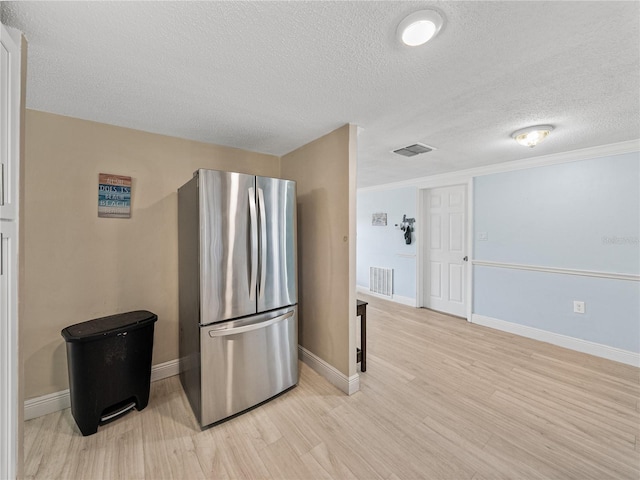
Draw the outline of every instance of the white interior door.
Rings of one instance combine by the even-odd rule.
[[[466,185],[428,189],[423,197],[426,229],[424,247],[423,284],[424,288],[423,297],[425,307],[465,318],[466,314],[466,224]]]

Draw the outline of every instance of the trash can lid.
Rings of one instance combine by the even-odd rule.
[[[95,319],[72,325],[63,329],[60,333],[67,342],[80,342],[91,341],[103,337],[110,336],[144,327],[157,321],[157,315],[149,311],[143,310],[134,311]]]

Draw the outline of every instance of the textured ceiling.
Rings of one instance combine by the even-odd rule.
[[[640,138],[640,2],[594,2],[460,1],[438,2],[309,1],[274,2],[25,2],[2,2],[2,22],[24,31],[29,43],[27,101],[28,108],[148,131],[278,155],[283,155],[345,123],[359,125],[358,186],[364,187],[529,157]],[[395,38],[395,27],[407,14],[430,5],[437,8],[446,19],[438,38],[421,47],[400,47]],[[540,123],[556,125],[552,136],[534,149],[525,149],[509,138],[513,130]],[[399,157],[389,151],[418,141],[438,149],[414,158]]]

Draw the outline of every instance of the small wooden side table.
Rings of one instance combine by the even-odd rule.
[[[366,372],[366,307],[369,303],[357,299],[357,316],[360,316],[361,324],[361,331],[360,340],[361,348],[357,348],[357,362],[361,362],[361,372]]]

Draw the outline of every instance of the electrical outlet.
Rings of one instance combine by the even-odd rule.
[[[486,232],[478,232],[478,241],[488,241],[488,233]]]
[[[585,312],[585,302],[581,301],[574,301],[573,304],[573,309],[574,313],[584,314]]]

